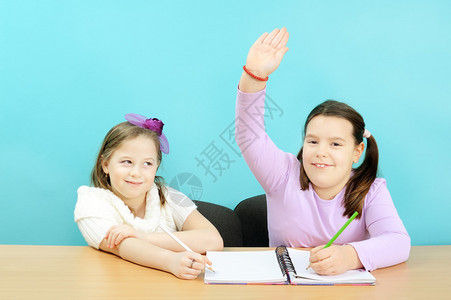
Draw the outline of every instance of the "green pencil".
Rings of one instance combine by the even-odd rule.
[[[350,223],[358,214],[358,213],[356,210],[354,213],[340,229],[331,239],[324,247],[323,249],[326,248],[330,247],[333,243],[338,237],[346,228]],[[310,263],[307,268],[306,269],[310,268]]]

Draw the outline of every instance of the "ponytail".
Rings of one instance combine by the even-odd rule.
[[[164,206],[166,202],[165,192],[166,190],[166,186],[165,186],[163,177],[159,176],[155,176],[155,177],[154,181],[158,189],[158,190],[160,201],[161,206]]]
[[[352,176],[347,184],[343,202],[345,209],[343,215],[346,216],[351,217],[354,212],[358,211],[361,217],[364,201],[364,200],[372,184],[377,177],[378,163],[378,149],[375,137],[371,136],[367,140],[367,148],[365,154],[364,160],[360,166],[355,169]]]

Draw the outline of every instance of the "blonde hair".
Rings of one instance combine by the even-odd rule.
[[[112,190],[109,177],[103,170],[101,162],[108,161],[113,153],[117,149],[126,141],[142,135],[151,139],[156,145],[158,156],[158,164],[160,164],[162,160],[162,153],[160,149],[160,143],[157,134],[153,131],[136,126],[128,122],[123,122],[113,127],[106,135],[101,146],[94,166],[91,173],[91,186]],[[154,181],[157,186],[160,198],[161,205],[165,204],[166,200],[165,196],[166,188],[164,185],[164,179],[160,176],[156,176]]]

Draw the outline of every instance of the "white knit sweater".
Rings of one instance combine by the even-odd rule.
[[[135,217],[121,199],[109,190],[85,186],[81,186],[78,190],[78,199],[75,208],[74,215],[74,219],[86,241],[89,245],[97,249],[112,225],[127,224],[140,231],[145,232],[157,232],[161,231],[158,225],[162,224],[172,231],[177,231],[181,230],[186,219],[191,212],[196,209],[195,204],[186,196],[182,193],[168,186],[165,195],[167,202],[162,208],[157,188],[155,183],[147,194],[146,201],[146,212],[144,218]]]

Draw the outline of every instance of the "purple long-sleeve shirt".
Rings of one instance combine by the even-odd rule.
[[[347,217],[343,216],[344,208],[342,203],[345,191],[345,187],[331,200],[324,200],[319,197],[311,186],[305,191],[301,190],[300,181],[300,163],[294,154],[284,152],[277,148],[265,132],[264,117],[265,90],[255,93],[244,93],[238,90],[236,109],[236,140],[246,162],[266,193],[268,212],[268,229],[270,246],[313,247],[327,243],[346,221]],[[349,244],[354,247],[364,268],[370,271],[375,269],[389,266],[400,263],[408,259],[410,248],[410,238],[398,214],[387,188],[385,179],[377,178],[372,185],[365,199],[361,217],[352,221],[346,229],[336,240],[334,244]]]

